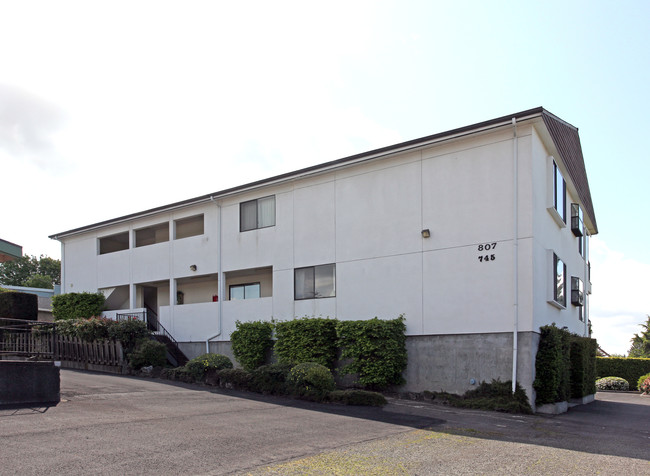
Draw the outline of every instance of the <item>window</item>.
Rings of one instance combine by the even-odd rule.
[[[554,287],[553,300],[557,303],[563,306],[566,306],[566,266],[560,258],[554,253],[553,256],[554,282]]]
[[[234,300],[253,299],[260,298],[261,292],[261,287],[259,282],[257,283],[230,285],[229,290],[230,300]]]
[[[583,282],[580,278],[573,276],[571,278],[571,301],[574,306],[580,306],[580,307],[584,305],[584,287]]]
[[[203,214],[177,220],[174,221],[175,239],[180,239],[204,234],[204,218]]]
[[[335,297],[335,264],[323,265],[294,269],[294,290],[295,300],[299,300],[331,297]]]
[[[240,203],[240,231],[247,231],[261,228],[270,227],[275,225],[275,195]]]
[[[99,254],[105,254],[129,249],[129,232],[126,231],[121,233],[99,238]]]
[[[145,246],[169,241],[169,223],[165,222],[160,224],[136,230],[135,231],[135,247]]]
[[[560,216],[563,222],[566,223],[566,183],[555,161],[553,161],[553,168],[554,178],[553,182],[554,190],[554,207]]]

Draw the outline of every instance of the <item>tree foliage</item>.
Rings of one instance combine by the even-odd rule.
[[[41,255],[38,259],[36,256],[25,255],[15,260],[0,263],[0,283],[12,286],[41,287],[40,288],[52,289],[55,284],[60,284],[61,266],[60,260]]]
[[[633,336],[631,340],[632,344],[628,354],[629,357],[638,358],[650,358],[650,315],[648,315],[645,324],[639,324],[643,329],[643,331]]]

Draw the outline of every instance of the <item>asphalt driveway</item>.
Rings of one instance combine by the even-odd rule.
[[[633,394],[597,394],[597,401],[559,416],[523,416],[457,409],[413,401],[395,400],[382,409],[325,405],[155,380],[61,370],[62,402],[53,408],[0,409],[0,475],[61,474],[399,474],[650,474],[650,429],[647,424],[650,413],[650,399]]]

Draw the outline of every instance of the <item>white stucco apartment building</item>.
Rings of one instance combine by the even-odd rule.
[[[464,393],[474,382],[517,379],[531,396],[540,326],[553,323],[580,335],[588,335],[589,281],[588,236],[598,232],[577,129],[544,109],[538,108],[375,150],[233,188],[52,235],[62,243],[62,292],[101,291],[107,296],[107,315],[150,309],[191,358],[209,349],[214,352],[229,353],[229,338],[237,320],[284,320],[306,316],[336,317],[340,320],[406,317],[409,359],[405,390],[442,390]]]

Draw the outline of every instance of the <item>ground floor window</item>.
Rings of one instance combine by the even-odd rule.
[[[294,269],[294,292],[296,301],[297,300],[332,297],[335,297],[335,264],[321,265]]]
[[[261,287],[259,282],[255,283],[239,284],[229,286],[229,292],[230,300],[255,299],[260,298],[261,292]]]

